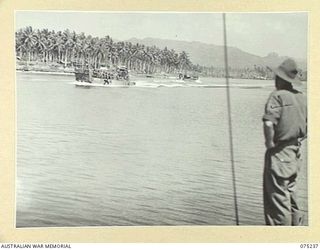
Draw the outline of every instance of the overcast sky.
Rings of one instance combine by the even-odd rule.
[[[84,32],[88,35],[103,37],[108,35],[117,40],[125,40],[133,37],[140,38],[150,37],[155,38],[170,39],[188,41],[198,41],[210,44],[223,45],[222,22],[222,13],[198,13],[164,12],[53,12],[46,12],[16,11],[16,30],[30,25],[36,29],[48,28],[55,31],[68,29],[72,31],[80,32]],[[308,15],[305,11],[296,13],[227,13],[227,27],[228,45],[236,47],[250,53],[261,56],[265,56],[271,52],[275,52],[283,56],[287,56],[304,59],[308,58],[307,57]]]

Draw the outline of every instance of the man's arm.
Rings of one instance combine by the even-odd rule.
[[[265,145],[267,149],[271,149],[271,148],[275,147],[274,140],[274,133],[275,135],[274,129],[274,125],[271,121],[267,120],[266,119],[263,123],[264,134],[265,138]]]

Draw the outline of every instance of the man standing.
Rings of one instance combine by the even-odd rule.
[[[265,220],[267,225],[302,225],[303,217],[297,199],[296,180],[299,172],[300,156],[300,139],[306,137],[307,129],[307,105],[304,95],[293,87],[301,82],[297,78],[298,69],[295,61],[291,59],[286,59],[279,67],[271,70],[275,73],[275,84],[276,90],[272,92],[266,104],[263,119],[266,150],[265,158],[264,177],[263,192],[264,190],[264,204]]]

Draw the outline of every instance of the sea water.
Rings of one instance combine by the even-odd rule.
[[[74,87],[74,76],[22,73],[16,73],[17,109],[16,227],[110,226],[178,225],[235,225],[235,210],[230,151],[227,101],[224,79],[202,78],[200,82],[187,82],[171,79],[132,78],[136,83],[135,87],[121,88],[84,88]],[[255,80],[237,80],[231,79],[231,111],[237,196],[240,225],[263,225],[262,180],[264,152],[264,141],[261,118],[264,111],[264,105],[273,87],[273,81]],[[304,161],[299,186],[301,203],[307,219],[307,181],[306,146],[303,142]]]

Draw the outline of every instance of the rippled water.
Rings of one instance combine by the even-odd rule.
[[[168,79],[134,79],[138,86],[127,88],[75,88],[72,76],[51,76],[43,74],[17,73],[17,206],[16,223],[17,227],[156,225],[235,225],[234,205],[229,147],[226,98],[226,91],[223,79],[202,79],[202,83],[192,85]],[[231,94],[234,149],[240,221],[240,225],[264,225],[262,204],[262,178],[264,151],[261,117],[264,109],[264,104],[273,86],[271,81],[232,80]],[[301,201],[307,217],[307,171],[305,162],[301,177]]]

